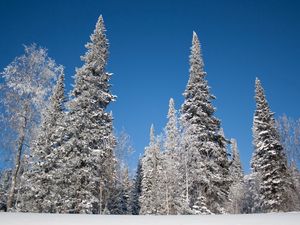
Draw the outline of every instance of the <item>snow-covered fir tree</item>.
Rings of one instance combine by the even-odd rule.
[[[94,32],[90,37],[90,42],[85,45],[88,50],[82,58],[84,65],[76,71],[75,80],[75,86],[71,94],[71,99],[68,105],[69,111],[66,117],[66,122],[68,126],[63,145],[59,147],[59,157],[58,163],[61,169],[59,182],[62,193],[61,204],[59,212],[80,213],[108,213],[112,208],[115,179],[115,159],[113,151],[115,144],[115,139],[113,135],[112,114],[105,111],[109,103],[116,98],[110,92],[110,86],[109,82],[111,74],[105,71],[108,57],[108,41],[105,34],[106,30],[104,24],[102,16],[100,16],[96,25]]]
[[[167,117],[168,121],[166,126],[165,129],[165,136],[164,147],[166,151],[168,151],[175,152],[177,149],[179,145],[179,133],[178,122],[177,113],[175,107],[174,99],[172,97],[169,101],[169,108]]]
[[[198,215],[202,215],[211,214],[210,210],[207,207],[207,201],[205,197],[205,196],[200,193],[199,196],[192,207],[193,213],[193,214]]]
[[[292,210],[290,202],[290,191],[292,187],[290,176],[287,166],[287,160],[277,131],[275,127],[275,121],[265,96],[264,90],[259,79],[256,78],[255,85],[255,91],[256,109],[254,114],[253,129],[253,136],[254,152],[252,158],[251,164],[253,176],[258,184],[258,198],[255,203],[255,208],[263,212],[269,212],[288,211]]]
[[[230,163],[230,168],[229,166],[230,173],[234,181],[242,181],[243,179],[243,171],[240,158],[239,152],[236,140],[232,138],[230,142],[231,142],[231,155],[232,157]]]
[[[229,196],[230,202],[228,211],[236,214],[241,213],[243,208],[245,192],[244,178],[240,157],[236,139],[231,139],[231,156],[230,165],[229,169],[232,182],[230,189]]]
[[[63,70],[61,70],[61,74],[54,89],[52,96],[51,96],[49,105],[43,114],[41,127],[39,129],[39,134],[36,141],[33,143],[28,164],[28,170],[24,172],[23,176],[21,178],[21,184],[18,198],[20,201],[18,205],[18,210],[25,212],[56,212],[56,206],[55,204],[59,197],[57,191],[55,188],[55,178],[57,175],[56,167],[57,153],[57,147],[61,145],[63,141],[63,132],[66,126],[63,124],[64,118],[64,105],[65,101],[64,88],[64,77]]]
[[[185,100],[181,109],[181,121],[183,128],[182,152],[185,171],[182,183],[186,183],[184,191],[188,205],[191,207],[195,204],[200,193],[207,199],[207,208],[213,213],[224,213],[224,208],[228,201],[228,195],[230,183],[229,174],[229,165],[224,138],[220,133],[220,120],[214,116],[215,109],[212,105],[211,101],[216,98],[210,92],[209,87],[205,78],[206,74],[200,48],[200,44],[196,34],[194,31],[190,59],[190,77],[184,94]]]
[[[164,131],[165,132],[163,145],[164,149],[162,156],[163,164],[162,162],[163,168],[163,172],[161,182],[163,182],[163,189],[165,198],[164,199],[165,203],[163,205],[163,214],[177,214],[179,210],[178,209],[179,205],[178,205],[181,199],[179,198],[180,194],[179,183],[180,182],[179,177],[179,169],[178,171],[180,161],[179,158],[179,154],[180,134],[178,126],[178,122],[177,113],[175,107],[175,103],[172,97],[169,102],[169,108],[167,117],[168,121]]]
[[[163,193],[160,188],[162,185],[161,179],[162,169],[162,161],[160,153],[160,145],[154,133],[154,127],[155,126],[151,125],[150,132],[150,141],[149,146],[145,148],[145,153],[142,159],[142,165],[141,169],[142,171],[141,190],[141,194],[139,198],[140,210],[139,214],[163,214],[163,206],[164,200]]]

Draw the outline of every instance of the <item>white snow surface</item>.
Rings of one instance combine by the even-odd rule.
[[[7,225],[74,225],[128,225],[300,225],[300,212],[292,212],[290,213],[279,213],[257,214],[229,215],[205,215],[169,216],[130,216],[108,215],[66,214],[45,214],[23,213],[0,213],[0,224]]]

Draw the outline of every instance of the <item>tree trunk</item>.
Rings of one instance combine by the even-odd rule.
[[[186,178],[185,182],[185,186],[187,187],[185,187],[186,191],[186,201],[188,205],[189,203],[189,190],[188,175],[188,155],[186,155],[185,164],[185,180]]]
[[[166,196],[165,194],[166,200],[165,198],[166,204],[166,212],[168,216],[170,214],[169,203],[169,190],[168,192],[169,186],[169,182],[166,171],[165,171],[164,175],[165,174],[166,187],[165,185],[166,192]]]
[[[25,133],[23,133],[20,137],[19,139],[17,151],[16,157],[15,168],[12,174],[12,178],[10,190],[8,195],[7,206],[7,210],[9,211],[12,209],[14,201],[15,189],[17,185],[17,178],[19,173],[21,162],[21,155],[24,142],[25,138]]]
[[[103,214],[102,203],[103,205],[103,195],[102,197],[103,193],[102,182],[100,182],[99,187],[99,214]]]
[[[15,168],[12,174],[12,178],[10,190],[8,195],[7,204],[7,210],[10,211],[11,211],[13,207],[15,194],[15,190],[17,185],[17,180],[21,164],[21,160],[22,150],[24,145],[25,137],[26,132],[25,132],[27,125],[27,118],[28,117],[24,116],[24,124],[21,128],[18,144],[17,149],[15,163]],[[27,111],[26,109],[25,112]]]

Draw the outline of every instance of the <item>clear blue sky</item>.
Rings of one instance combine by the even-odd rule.
[[[267,98],[273,111],[278,115],[285,113],[290,116],[300,118],[300,99],[300,2],[291,0],[255,1],[172,0],[126,1],[106,0],[68,1],[64,0],[32,1],[0,0],[0,66],[1,70],[17,56],[23,53],[22,44],[36,43],[49,49],[49,56],[65,66],[67,87],[70,89],[73,82],[74,69],[82,65],[79,56],[85,53],[84,44],[88,41],[99,15],[103,15],[107,29],[107,34],[111,45],[108,70],[113,73],[113,92],[119,99],[110,108],[113,112],[115,120],[114,125],[117,131],[124,127],[131,137],[136,152],[133,156],[132,165],[136,164],[136,159],[148,143],[150,123],[154,123],[158,133],[165,124],[169,98],[174,97],[178,109],[183,102],[182,94],[188,79],[188,59],[193,29],[197,32],[202,46],[208,81],[213,94],[218,98],[214,103],[217,108],[217,115],[221,120],[227,138],[237,138],[244,169],[248,172],[252,149],[252,122],[255,103],[253,98],[255,77],[259,76],[266,91]]]

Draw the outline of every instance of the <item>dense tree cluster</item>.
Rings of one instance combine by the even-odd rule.
[[[84,65],[76,71],[74,88],[71,92],[69,100],[66,102],[64,86],[64,75],[62,67],[57,66],[53,60],[47,58],[46,50],[34,46],[25,49],[25,55],[17,59],[4,70],[3,75],[5,82],[2,87],[8,89],[4,104],[7,110],[14,111],[15,122],[17,138],[17,155],[16,165],[10,183],[10,190],[7,195],[7,209],[26,212],[87,213],[105,213],[114,212],[116,203],[116,160],[114,152],[116,142],[113,132],[112,113],[105,111],[110,102],[115,100],[115,96],[110,93],[110,86],[109,82],[111,74],[105,70],[108,57],[108,41],[106,37],[106,31],[102,16],[100,16],[94,32],[90,38],[90,42],[86,44],[87,52],[82,58]],[[51,89],[50,80],[58,77],[55,87]],[[11,98],[17,96],[18,109],[12,102]],[[31,127],[35,128],[36,137],[32,135]],[[24,153],[24,146],[30,146],[29,151]],[[26,138],[31,141],[25,145]]]
[[[142,187],[140,195],[140,205],[144,208],[139,213],[144,214],[203,214],[273,212],[299,210],[300,203],[299,192],[299,173],[295,159],[297,155],[297,142],[299,135],[297,127],[293,126],[295,132],[288,131],[283,120],[278,122],[278,127],[285,131],[285,144],[293,132],[293,143],[288,142],[288,152],[293,160],[290,167],[287,163],[287,158],[271,111],[266,100],[260,81],[256,79],[255,98],[257,107],[255,112],[253,125],[254,151],[251,164],[252,170],[250,175],[244,176],[236,140],[228,141],[225,137],[220,121],[214,115],[215,109],[212,105],[212,100],[216,98],[210,93],[208,84],[205,78],[204,65],[201,53],[200,44],[197,36],[194,31],[190,59],[190,77],[184,94],[185,100],[181,107],[179,118],[178,120],[173,99],[170,100],[168,119],[166,130],[162,143],[154,146],[162,146],[162,149],[155,147],[155,158],[149,161],[149,147],[146,148],[141,167],[144,174],[141,181]],[[148,199],[149,191],[154,191],[151,196],[161,196],[145,204]],[[160,184],[153,187],[152,179],[160,179]],[[231,152],[227,151],[227,144],[231,144]],[[149,171],[155,171],[155,174],[147,175]],[[154,189],[161,186],[159,192]],[[152,133],[151,140],[156,140]],[[179,128],[176,121],[180,121]],[[155,165],[151,164],[155,159]]]
[[[212,103],[215,98],[211,93],[206,77],[200,44],[197,34],[193,32],[188,83],[183,93],[184,99],[180,109],[176,110],[174,99],[170,99],[166,125],[161,135],[155,134],[154,125],[151,125],[149,145],[145,149],[144,155],[140,157],[135,176],[131,175],[128,162],[132,149],[128,135],[123,131],[117,138],[113,129],[113,115],[106,108],[117,98],[111,92],[110,78],[112,74],[106,71],[109,52],[109,45],[102,16],[99,16],[95,29],[86,45],[87,51],[82,57],[83,65],[76,70],[74,87],[67,99],[65,95],[65,77],[63,67],[56,64],[47,54],[46,50],[35,45],[25,46],[25,54],[8,65],[1,74],[3,81],[0,85],[1,91],[1,124],[4,128],[2,132],[3,143],[10,142],[5,148],[11,149],[15,158],[13,169],[2,170],[0,176],[0,211],[11,211],[55,213],[122,214],[154,214],[165,215],[192,214],[197,215],[206,214],[273,212],[300,210],[299,134],[299,124],[283,116],[276,122],[268,104],[261,82],[257,78],[255,84],[255,93],[256,107],[253,123],[253,141],[254,151],[251,163],[251,174],[244,175],[236,139],[227,140],[220,120],[215,115],[216,110]]]

